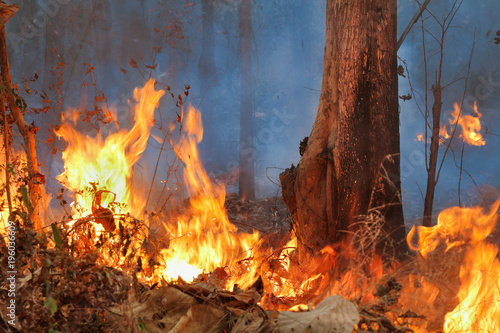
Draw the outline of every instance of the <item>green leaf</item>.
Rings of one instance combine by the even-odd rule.
[[[48,333],[63,333],[61,331],[55,330],[51,328],[52,329],[49,329]]]
[[[54,240],[56,244],[56,248],[60,249],[62,242],[62,241],[57,225],[54,223],[51,224],[51,225],[54,237]]]
[[[23,200],[25,205],[28,209],[28,211],[31,211],[32,209],[28,194],[28,191],[25,185],[22,185],[20,186]]]
[[[50,296],[47,296],[45,301],[45,305],[48,310],[49,310],[51,314],[54,314],[57,310],[58,309],[57,302],[55,299]]]
[[[144,321],[141,317],[138,318],[139,324],[138,322],[138,327],[140,330],[141,331],[147,331],[147,329],[146,325]]]

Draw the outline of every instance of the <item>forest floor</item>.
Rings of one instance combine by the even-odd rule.
[[[53,224],[43,233],[37,233],[18,222],[16,234],[16,280],[14,297],[8,293],[7,283],[0,294],[0,331],[9,332],[188,332],[294,332],[298,327],[293,313],[280,311],[287,308],[290,300],[264,292],[264,283],[270,283],[269,277],[262,275],[249,287],[244,290],[235,285],[230,292],[220,283],[229,276],[225,268],[217,268],[213,272],[200,274],[193,282],[187,283],[180,279],[172,283],[164,280],[154,283],[146,283],[141,277],[147,276],[154,268],[154,258],[136,254],[146,248],[143,254],[150,254],[150,240],[143,241],[143,246],[132,251],[130,231],[140,234],[137,220],[127,217],[120,220],[120,227],[112,239],[101,236],[97,242],[88,219],[79,225],[79,241],[71,243],[67,241],[74,229],[64,228],[64,224]],[[285,242],[290,239],[292,220],[289,212],[280,197],[241,201],[236,195],[227,195],[225,206],[230,221],[244,232],[260,231],[262,243],[271,244],[279,249],[261,261],[261,273],[273,270],[271,262],[279,263],[283,257],[274,258],[276,252],[281,253]],[[364,323],[364,328],[379,327],[381,332],[407,332],[406,328],[395,327],[384,315],[387,299],[397,298],[399,284],[389,279],[384,287],[375,307],[365,308],[355,306],[338,295],[325,298],[324,309],[339,301],[351,310],[351,317]],[[8,252],[3,237],[0,246],[0,263],[7,268]],[[8,306],[13,300],[15,304],[15,327],[9,324],[10,319]],[[109,258],[121,259],[121,264],[112,266],[106,264],[102,257],[106,253]],[[323,314],[309,308],[310,318],[299,319],[306,322]],[[0,270],[0,281],[8,281],[9,273],[5,270]],[[281,314],[289,321],[280,327],[279,320]],[[349,328],[337,332],[352,332],[354,324]],[[121,227],[126,221],[130,227]],[[106,245],[112,241],[116,241],[113,246]],[[325,274],[325,281],[331,279]],[[322,302],[315,309],[321,309]],[[290,254],[290,262],[295,259]]]
[[[7,291],[0,293],[0,332],[113,332],[117,331],[132,332],[165,332],[175,328],[174,332],[200,332],[210,328],[220,331],[228,331],[229,327],[246,327],[253,320],[248,320],[252,315],[258,320],[246,328],[247,333],[269,328],[268,316],[255,302],[263,296],[258,293],[259,286],[235,293],[218,290],[208,283],[188,284],[182,281],[176,284],[149,285],[138,281],[134,273],[127,272],[99,263],[98,252],[86,251],[80,254],[65,246],[54,246],[54,237],[51,233],[37,233],[19,223],[16,235],[16,269],[15,302],[16,326],[9,325],[9,311],[7,307],[10,301]],[[281,198],[270,198],[242,201],[234,195],[228,195],[225,205],[229,219],[240,231],[249,232],[257,230],[263,235],[287,233],[290,229],[290,215]],[[1,267],[7,267],[8,251],[2,236],[0,256]],[[0,281],[6,281],[9,276],[6,270],[0,270]],[[245,323],[237,323],[239,316],[248,312]],[[64,238],[64,232],[61,228],[59,237]]]

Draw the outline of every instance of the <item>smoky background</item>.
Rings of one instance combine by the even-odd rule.
[[[44,107],[44,98],[58,102],[47,113],[30,115],[29,121],[40,127],[37,139],[47,141],[50,127],[61,123],[60,111],[92,104],[95,86],[83,86],[93,81],[84,64],[92,64],[96,89],[103,92],[115,110],[121,128],[131,128],[133,120],[129,103],[134,87],[143,86],[150,69],[161,90],[169,86],[176,96],[190,85],[187,101],[201,110],[205,131],[200,150],[206,167],[214,179],[232,173],[238,166],[239,147],[254,151],[257,197],[281,195],[278,176],[284,169],[300,161],[299,142],[309,134],[317,111],[321,88],[325,34],[325,0],[252,0],[252,62],[255,134],[253,145],[241,147],[239,140],[240,80],[240,1],[210,0],[206,1],[56,0],[10,1],[19,4],[20,10],[6,25],[6,35],[13,78],[23,92],[25,80],[34,94],[22,93],[31,108]],[[473,114],[472,105],[476,100],[487,145],[479,147],[465,145],[464,152],[461,185],[462,203],[468,205],[495,200],[500,196],[500,171],[497,158],[500,147],[499,101],[500,97],[500,46],[494,43],[500,11],[500,2],[493,0],[478,2],[464,0],[445,38],[443,77],[444,88],[442,122],[447,122],[454,103],[462,100],[472,44],[475,44],[463,109],[464,114]],[[417,133],[423,133],[425,123],[413,97],[410,101],[400,100],[402,197],[407,225],[418,222],[422,215],[426,178],[424,143],[417,141]],[[425,89],[424,62],[422,44],[422,22],[419,18],[399,50],[399,64],[407,66],[406,78],[399,76],[399,96],[410,93],[408,74],[413,88],[423,96]],[[457,137],[451,145],[454,153],[447,155],[436,190],[434,212],[458,203],[459,170],[462,141]],[[438,34],[437,26],[429,13],[423,12],[426,48],[429,58],[427,87],[429,91],[436,75],[439,48],[429,33]],[[136,168],[137,184],[149,185],[158,154],[153,138]],[[38,146],[40,160],[55,177],[64,170],[60,152],[52,154],[53,148],[40,142]],[[399,0],[397,10],[399,35],[405,29],[420,5],[414,0]],[[156,117],[167,124],[175,119],[178,108],[169,96],[164,96]],[[455,1],[430,1],[428,9],[438,20],[446,16]],[[82,122],[79,126],[81,131],[95,136],[94,128]],[[63,150],[64,142],[59,139],[52,144]],[[229,183],[228,192],[236,192],[235,183]],[[103,136],[117,128],[102,128]],[[153,63],[157,64],[153,69],[144,67]],[[430,90],[429,108],[433,105]],[[158,186],[162,180],[161,174],[156,181]],[[49,189],[56,190],[49,181]]]

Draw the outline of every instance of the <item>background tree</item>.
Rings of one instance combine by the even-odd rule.
[[[289,197],[288,203],[296,219],[300,254],[301,258],[320,249],[329,243],[339,242],[358,229],[360,219],[370,224],[383,219],[383,229],[396,243],[399,248],[406,248],[404,223],[400,193],[399,130],[397,66],[396,0],[358,0],[354,1],[328,0],[326,7],[326,38],[322,90],[317,115],[301,161],[296,171],[292,204]],[[385,242],[381,239],[378,244],[379,252],[383,249]]]
[[[200,94],[202,99],[199,106],[201,110],[204,124],[213,124],[217,107],[214,101],[214,89],[210,89],[216,81],[217,71],[217,67],[215,61],[215,41],[214,28],[215,10],[213,0],[201,0],[202,35],[201,42],[201,52],[198,64],[200,85]],[[201,143],[200,150],[206,162],[206,167],[211,168],[219,161],[219,146],[217,143],[216,130],[215,126],[206,126],[204,129],[204,137]]]
[[[254,135],[254,103],[253,105],[254,92],[252,72],[252,36],[251,5],[250,0],[242,0],[240,15],[240,37],[241,59],[241,82],[240,87],[241,91],[240,110],[240,134],[239,157],[239,196],[249,199],[255,199],[255,189],[254,170],[255,158]]]

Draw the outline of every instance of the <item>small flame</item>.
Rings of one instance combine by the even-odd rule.
[[[450,112],[449,126],[452,133],[454,129],[454,125],[458,124],[462,130],[460,137],[468,144],[478,146],[485,145],[485,141],[483,136],[480,132],[481,128],[480,118],[482,117],[482,114],[478,112],[476,102],[474,102],[474,111],[477,116],[469,115],[462,115],[460,109],[459,103],[454,103],[454,111]],[[440,143],[441,144],[445,142],[443,140],[451,138],[451,136],[448,131],[446,123],[440,127],[439,131]],[[417,133],[416,141],[422,142],[426,141],[422,133]]]
[[[474,102],[474,111],[477,116],[467,115],[461,115],[460,108],[458,103],[454,103],[454,111],[450,115],[450,124],[455,125],[458,120],[458,124],[462,128],[462,132],[459,136],[467,143],[471,145],[479,146],[486,145],[483,136],[479,132],[481,129],[480,119],[482,116],[482,114],[478,112],[476,102]]]
[[[446,125],[442,125],[440,128],[439,135],[441,137],[445,139],[446,139],[450,138],[450,136],[448,132],[447,133]]]

